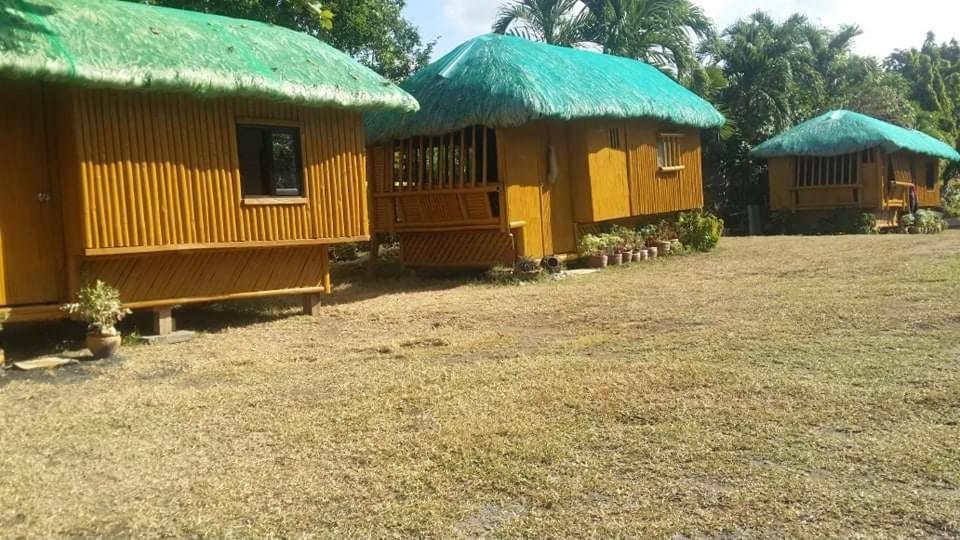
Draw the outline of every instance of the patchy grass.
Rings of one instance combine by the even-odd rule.
[[[384,536],[731,536],[957,537],[960,533],[960,232],[937,236],[726,239],[715,254],[674,258],[582,277],[515,287],[403,277],[345,284],[320,318],[244,319],[247,325],[209,324],[216,331],[188,344],[128,349],[124,360],[32,377],[0,374],[0,531],[9,536]],[[228,317],[224,311],[206,311],[208,318]]]

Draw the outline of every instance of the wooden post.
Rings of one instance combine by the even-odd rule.
[[[319,316],[321,312],[322,302],[321,303],[322,296],[318,294],[308,294],[303,296],[303,306],[304,314],[310,316]]]
[[[175,331],[175,322],[172,313],[172,308],[168,307],[165,307],[154,310],[153,330],[153,334],[159,336],[169,335]]]

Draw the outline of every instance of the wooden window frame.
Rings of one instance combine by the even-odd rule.
[[[294,130],[295,136],[295,170],[297,174],[298,189],[296,193],[290,193],[248,194],[244,192],[244,183],[241,170],[239,176],[241,203],[245,206],[266,206],[305,205],[309,204],[308,186],[305,160],[303,126],[300,122],[250,117],[240,117],[235,119],[234,130],[238,135],[241,128],[249,128],[287,130]],[[239,140],[234,146],[238,162],[240,162],[240,149]]]
[[[939,178],[939,163],[934,160],[926,160],[924,163],[924,177],[926,189],[931,190],[936,188]]]
[[[864,156],[860,151],[833,156],[795,156],[794,161],[794,178],[793,189],[840,188],[859,188]]]
[[[681,133],[659,133],[657,139],[655,150],[658,169],[659,173],[670,173],[682,171],[685,167],[682,162],[682,150],[680,144],[680,140],[686,136]]]

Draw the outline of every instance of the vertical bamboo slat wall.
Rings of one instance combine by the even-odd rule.
[[[932,161],[939,171],[939,161],[905,152],[887,154],[875,148],[867,151],[828,158],[796,157],[773,158],[768,161],[771,210],[825,210],[844,207],[862,208],[876,212],[906,208],[909,184],[915,186],[921,207],[935,207],[940,204],[939,181],[933,189],[926,188],[926,164]]]
[[[704,203],[701,142],[699,129],[680,129],[674,126],[666,126],[648,122],[630,122],[627,127],[630,209],[633,216],[653,215],[702,208]],[[680,133],[683,137],[678,137],[679,162],[684,169],[678,171],[660,172],[656,152],[659,133],[667,130]]]
[[[136,94],[110,91],[84,91],[73,94],[81,167],[84,248],[88,254],[127,248],[157,248],[167,246],[198,246],[256,242],[291,242],[324,239],[358,239],[368,235],[365,160],[361,115],[342,111],[318,110],[245,99],[196,100],[185,96]],[[235,126],[241,118],[245,122],[291,122],[300,127],[306,200],[302,204],[246,205],[242,199]]]
[[[495,228],[501,223],[491,204],[490,194],[500,192],[498,174],[488,166],[495,150],[494,132],[481,126],[473,126],[455,132],[433,137],[416,137],[371,148],[369,154],[373,228],[378,232],[393,232],[426,228],[465,226]]]

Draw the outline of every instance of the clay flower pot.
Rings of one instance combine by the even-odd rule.
[[[622,264],[623,260],[623,253],[616,253],[608,256],[608,264],[611,266],[617,266]]]
[[[632,262],[633,260],[633,252],[632,250],[630,251],[626,251],[622,253],[622,260],[623,264],[628,264]]]
[[[647,258],[647,254],[645,249],[638,249],[633,252],[633,259],[632,257],[633,262],[641,262]]]
[[[122,336],[118,335],[114,336],[106,336],[98,334],[88,334],[86,337],[86,346],[91,351],[93,358],[98,360],[110,358],[114,356],[120,348],[122,340]]]
[[[647,250],[649,254],[649,258],[651,259],[655,259],[657,258],[659,253],[659,249],[656,247],[648,247]]]
[[[607,267],[608,263],[608,255],[592,255],[587,258],[587,263],[590,268],[603,268]]]

